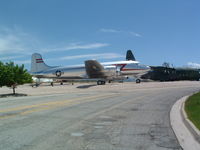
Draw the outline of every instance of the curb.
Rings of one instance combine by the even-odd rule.
[[[187,120],[186,114],[184,111],[184,104],[187,99],[190,96],[186,96],[176,101],[176,102],[172,107],[170,113],[170,121],[172,128],[173,129],[176,136],[179,142],[179,143],[184,150],[200,150],[200,136],[198,135],[198,131],[196,134],[195,132],[196,132],[190,124],[189,122],[188,124],[188,118]]]
[[[183,101],[181,111],[182,119],[184,123],[188,129],[192,134],[197,142],[200,144],[200,132],[193,123],[189,120],[187,115],[185,111],[185,103],[189,97],[188,95],[187,98]]]

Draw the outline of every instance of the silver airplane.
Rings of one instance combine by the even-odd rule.
[[[119,61],[109,62],[99,63],[98,61],[94,60],[87,60],[86,59],[85,64],[81,65],[65,66],[66,67],[54,66],[47,66],[43,60],[41,55],[37,53],[32,54],[31,67],[31,71],[30,71],[33,76],[39,78],[47,78],[59,80],[63,81],[66,80],[96,80],[98,85],[105,84],[107,80],[109,82],[110,82],[114,80],[125,79],[130,78],[128,77],[132,76],[136,78],[136,83],[140,83],[141,81],[139,77],[143,74],[150,70],[150,67],[146,65],[143,65],[136,61],[134,56],[130,50],[127,51],[126,60],[124,61]]]

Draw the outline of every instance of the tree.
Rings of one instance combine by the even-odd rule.
[[[15,94],[15,87],[16,89],[17,85],[21,85],[25,83],[30,83],[32,82],[32,78],[30,74],[28,73],[26,69],[24,69],[24,65],[18,66],[20,65],[15,65],[13,64],[15,63],[11,62],[5,64],[1,62],[0,63],[0,84],[1,88],[3,86],[11,87],[13,90],[13,94]]]
[[[170,68],[170,63],[166,62],[165,61],[162,65],[163,67]]]

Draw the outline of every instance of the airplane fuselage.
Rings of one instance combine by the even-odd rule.
[[[85,65],[77,65],[75,66],[56,67],[53,67],[39,72],[35,72],[31,74],[39,78],[49,78],[68,79],[83,79],[88,78],[85,69]],[[150,68],[150,67],[145,65],[141,65],[138,61],[132,61],[128,60],[130,61],[123,61],[109,62],[101,63],[106,71],[110,73],[115,76],[125,76],[141,74],[147,72]]]

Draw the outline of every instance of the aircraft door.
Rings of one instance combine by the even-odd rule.
[[[116,66],[116,72],[117,76],[121,75],[121,66]]]

